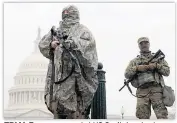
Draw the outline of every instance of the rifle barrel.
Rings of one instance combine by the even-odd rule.
[[[119,90],[119,92],[127,85],[124,84]]]

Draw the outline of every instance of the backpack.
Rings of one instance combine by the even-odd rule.
[[[163,92],[163,104],[164,102],[165,106],[170,107],[174,104],[175,98],[174,90],[169,86],[165,85],[162,86]]]

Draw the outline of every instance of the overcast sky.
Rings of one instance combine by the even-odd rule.
[[[165,77],[165,83],[175,89],[175,3],[76,3],[72,5],[76,5],[80,11],[80,22],[89,28],[89,29],[93,34],[96,40],[97,49],[99,61],[103,63],[103,68],[106,72],[106,78],[107,110],[108,114],[120,115],[121,107],[124,106],[125,110],[125,115],[129,115],[134,116],[136,107],[136,98],[131,95],[126,88],[120,92],[118,91],[123,84],[124,76],[124,72],[130,60],[136,57],[139,53],[137,42],[138,38],[142,36],[147,36],[150,40],[152,53],[160,49],[165,53],[167,62],[168,62],[171,69],[171,73],[169,77]],[[4,101],[5,107],[7,107],[8,101],[8,90],[13,86],[14,82],[13,78],[18,70],[20,65],[25,58],[29,56],[34,49],[34,41],[37,36],[37,28],[40,27],[42,36],[48,32],[53,25],[58,26],[61,19],[61,10],[70,3],[6,3],[4,6]],[[133,90],[135,94],[135,89],[133,89]]]

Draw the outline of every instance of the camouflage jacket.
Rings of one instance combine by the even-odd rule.
[[[136,70],[136,66],[142,64],[147,63],[147,61],[153,57],[154,53],[150,53],[148,56],[138,55],[137,57],[130,61],[130,62],[126,69],[124,74],[126,79],[132,79],[134,77],[133,81],[131,82],[132,86],[134,86],[136,88],[140,85],[140,81],[139,83],[137,76],[138,72]],[[153,74],[154,76],[154,78],[157,83],[162,83],[160,84],[164,85],[164,81],[163,76],[169,76],[170,72],[170,69],[167,62],[163,59],[163,60],[156,61],[156,59],[155,59],[151,62],[157,62],[158,64],[156,69]],[[146,79],[145,77],[144,79]]]
[[[71,27],[69,34],[66,40],[65,41],[70,43],[72,51],[74,51],[78,53],[77,59],[78,59],[84,70],[88,79],[81,79],[81,81],[77,82],[78,86],[79,86],[82,97],[84,108],[87,108],[90,104],[98,85],[97,73],[98,61],[95,40],[91,33],[85,26],[78,23]],[[52,73],[52,68],[51,59],[48,66],[48,69],[45,86],[45,102],[49,108],[51,101],[49,96],[53,96],[53,101],[58,100],[64,107],[73,111],[77,111],[77,102],[75,91],[75,83],[71,83],[67,80],[61,84],[57,85],[54,85],[53,90],[53,95],[50,94],[51,77]],[[62,47],[62,45],[58,45],[60,46],[57,46],[54,52],[55,77],[55,81],[59,81],[62,77],[62,75],[68,74],[67,70],[71,68],[70,62],[69,60],[69,56],[65,54],[63,58],[62,55],[65,50]],[[49,33],[45,35],[39,43],[39,48],[44,57],[50,59],[50,53],[49,55],[50,50],[51,36],[51,32],[49,32]],[[62,69],[63,61],[67,61],[64,66],[65,70],[63,72]],[[79,64],[76,64],[76,71],[78,70],[79,72]],[[81,70],[79,75],[83,76]]]

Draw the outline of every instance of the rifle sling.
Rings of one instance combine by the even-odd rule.
[[[63,79],[53,83],[56,84],[60,84],[67,80],[73,73],[75,69],[75,65],[73,59],[71,60],[72,62],[72,66],[71,71],[68,75],[68,76]]]
[[[151,89],[146,95],[142,96],[137,96],[134,94],[133,94],[131,89],[128,84],[126,85],[128,89],[132,96],[133,95],[135,97],[140,98],[144,98],[148,96],[151,92]]]

